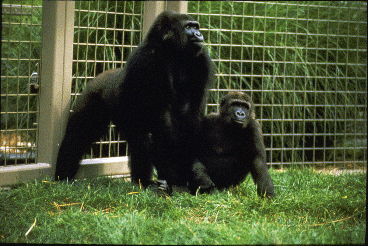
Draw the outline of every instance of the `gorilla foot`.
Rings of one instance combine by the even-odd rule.
[[[215,184],[212,181],[210,184],[197,186],[196,187],[192,186],[190,188],[190,194],[192,195],[196,195],[198,193],[200,194],[209,193],[215,190],[216,188]]]
[[[152,181],[150,185],[148,187],[155,192],[160,195],[171,195],[172,191],[172,186],[168,184],[166,180],[155,180],[157,181]]]

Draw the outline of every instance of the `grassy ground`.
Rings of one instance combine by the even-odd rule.
[[[271,201],[258,198],[254,186],[250,177],[238,187],[211,194],[192,196],[184,192],[176,192],[170,197],[160,197],[150,190],[142,190],[128,182],[118,179],[101,178],[76,181],[73,185],[48,181],[32,182],[15,187],[10,190],[0,192],[0,242],[15,243],[23,242],[34,243],[77,243],[152,244],[257,244],[265,243],[280,244],[294,243],[335,244],[365,243],[366,229],[366,174],[344,174],[337,176],[316,173],[305,169],[280,172],[271,169],[271,175],[274,181],[277,198]]]

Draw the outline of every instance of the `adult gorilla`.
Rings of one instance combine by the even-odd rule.
[[[231,92],[222,98],[220,105],[220,114],[210,114],[203,120],[197,150],[199,162],[196,163],[193,170],[196,174],[197,179],[201,182],[212,180],[218,189],[223,189],[241,183],[250,172],[257,187],[257,192],[259,196],[275,197],[274,188],[266,163],[266,155],[261,126],[255,118],[255,110],[254,105],[249,95],[241,92]],[[210,191],[206,186],[203,191]],[[191,191],[195,190],[195,186]]]
[[[145,39],[130,56],[123,69],[111,70],[103,73],[88,83],[83,93],[78,99],[67,125],[65,136],[60,147],[56,167],[55,178],[59,180],[73,179],[78,169],[81,158],[90,146],[92,142],[96,141],[105,133],[110,120],[116,125],[118,130],[126,137],[129,145],[129,164],[131,171],[132,181],[147,186],[151,183],[152,170],[153,166],[157,169],[159,178],[167,181],[169,185],[184,185],[193,178],[191,169],[194,161],[194,146],[199,124],[204,115],[207,92],[214,77],[214,66],[203,43],[203,37],[199,30],[199,24],[187,15],[167,11],[158,16]],[[154,158],[150,158],[147,141],[149,135],[156,144]],[[214,184],[205,180],[203,186],[211,186]]]

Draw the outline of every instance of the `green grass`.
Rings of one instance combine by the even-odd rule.
[[[11,243],[83,243],[128,244],[256,244],[262,243],[281,244],[295,243],[334,244],[364,243],[366,231],[366,174],[343,174],[339,176],[327,175],[306,170],[291,169],[285,172],[271,171],[275,186],[277,198],[271,201],[258,198],[252,181],[249,177],[238,187],[211,194],[192,196],[184,192],[175,192],[169,197],[161,197],[150,190],[142,190],[128,182],[118,179],[103,178],[80,180],[73,184],[57,183],[47,180],[22,184],[8,191],[0,191],[0,242]],[[30,230],[35,221],[35,226]]]

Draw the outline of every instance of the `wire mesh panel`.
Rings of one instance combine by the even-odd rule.
[[[256,104],[256,115],[262,125],[267,149],[268,163],[272,165],[295,164],[312,164],[317,166],[362,167],[366,169],[367,139],[367,18],[366,14],[367,6],[365,2],[340,1],[322,2],[271,2],[213,1],[205,2],[189,1],[188,13],[199,21],[209,49],[217,67],[217,81],[211,90],[207,109],[208,113],[218,111],[218,100],[230,91],[239,90],[249,93]],[[18,164],[34,162],[37,148],[36,133],[38,66],[41,50],[41,26],[42,16],[41,1],[16,2],[2,1],[1,84],[1,126],[0,165]],[[83,90],[87,82],[106,70],[123,66],[129,54],[142,41],[142,18],[144,3],[136,1],[76,1],[73,55],[72,108],[75,100]],[[118,136],[114,125],[110,125],[107,135],[94,145],[85,158],[125,156],[127,148],[126,142]]]
[[[39,64],[41,53],[41,32],[42,14],[41,1],[26,1],[28,3],[8,1],[2,1],[1,72],[1,128],[0,157],[0,166],[5,166],[11,164],[26,164],[35,162],[37,147],[36,139],[38,103],[38,82]]]
[[[319,2],[249,2],[211,1],[209,2],[188,2],[188,13],[200,22],[201,29],[218,69],[217,82],[211,92],[208,105],[208,112],[218,111],[218,99],[233,90],[241,90],[250,94],[256,104],[256,116],[261,122],[267,149],[268,163],[272,165],[297,164],[312,164],[316,166],[363,167],[366,171],[367,139],[367,15],[367,4],[363,2],[341,1]]]
[[[73,62],[72,99],[71,107],[73,107],[75,100],[84,89],[87,82],[101,73],[110,69],[122,67],[131,51],[141,42],[142,36],[142,18],[144,6],[143,2],[129,1],[81,1],[75,3],[75,30],[74,39]],[[110,125],[108,133],[98,142],[94,143],[90,152],[84,157],[87,158],[114,157],[127,155],[127,144],[116,132],[115,125]]]

